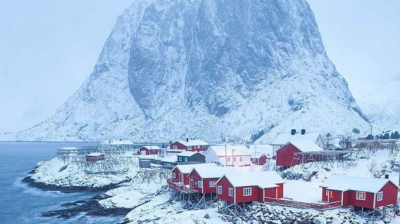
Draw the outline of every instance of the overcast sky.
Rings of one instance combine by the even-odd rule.
[[[115,23],[118,15],[134,0],[103,1],[89,0],[70,0],[66,1],[46,0],[36,1],[15,0],[0,2],[0,132],[21,130],[37,124],[52,115],[59,106],[71,95],[77,90],[82,83],[91,73],[103,46]],[[356,98],[365,95],[377,81],[386,81],[395,76],[400,76],[400,1],[396,0],[375,1],[371,0],[308,0],[313,10],[329,57],[335,64],[337,69],[347,80],[353,94]]]

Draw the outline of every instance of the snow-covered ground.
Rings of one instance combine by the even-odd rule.
[[[166,186],[166,180],[155,175],[146,180],[138,176],[140,170],[137,166],[137,162],[124,166],[128,169],[125,173],[105,174],[87,174],[79,163],[65,163],[61,158],[55,158],[49,161],[40,163],[31,177],[36,181],[65,187],[72,186],[91,186],[99,187],[107,185],[120,183],[117,188],[104,192],[105,198],[98,201],[99,205],[107,209],[119,208],[132,209],[121,223],[219,223],[232,220],[223,214],[218,212],[217,203],[206,209],[188,210],[176,198],[172,198]],[[311,202],[321,202],[321,190],[320,185],[333,174],[341,174],[364,177],[377,177],[387,174],[397,184],[399,175],[393,163],[400,164],[400,155],[390,155],[389,150],[378,150],[368,158],[360,159],[341,165],[335,164],[328,168],[321,168],[321,164],[312,166],[304,166],[298,165],[283,172],[284,174],[299,175],[306,177],[315,172],[310,181],[285,179],[284,197],[291,198],[296,201]],[[240,222],[246,223],[250,220],[269,221],[277,223],[283,222],[285,217],[290,219],[296,216],[314,223],[367,223],[366,219],[355,214],[349,209],[344,208],[328,210],[323,212],[309,209],[302,209],[258,203],[249,206],[249,213],[240,217]],[[252,166],[243,168],[242,172],[262,172],[263,166]],[[400,223],[400,218],[396,217],[391,219],[391,223]]]

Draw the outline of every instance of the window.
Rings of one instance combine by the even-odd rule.
[[[185,158],[185,162],[188,162],[188,158]]]
[[[326,196],[329,196],[329,190],[326,190]]]
[[[227,161],[228,162],[230,162],[230,158],[228,156]]]
[[[240,161],[242,161],[242,157],[240,157]]]
[[[182,157],[179,157],[179,161],[182,161]]]
[[[243,191],[243,195],[246,196],[251,196],[252,194],[252,189],[250,188],[244,188]]]
[[[177,145],[173,145],[173,149],[177,149]]]
[[[234,157],[234,162],[236,162],[236,157]]]
[[[233,188],[229,188],[229,196],[233,196]]]
[[[199,188],[203,188],[202,181],[198,181],[198,186]]]
[[[216,185],[216,181],[210,181],[209,183],[209,187],[215,187]]]
[[[174,178],[176,178],[176,173],[172,173],[172,178],[176,179]]]
[[[366,192],[361,192],[357,191],[356,194],[356,199],[359,200],[365,200],[366,198]]]
[[[218,194],[222,194],[222,186],[218,186],[217,188]]]
[[[378,192],[377,195],[377,201],[382,201],[383,199],[383,192]]]

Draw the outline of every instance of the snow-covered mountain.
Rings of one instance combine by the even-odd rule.
[[[376,82],[375,85],[371,86],[370,91],[363,96],[357,100],[366,116],[371,123],[373,127],[373,135],[381,134],[383,132],[390,131],[388,132],[400,131],[400,99],[398,94],[400,83],[400,73],[393,77],[388,77],[388,80],[381,80],[381,82]]]
[[[238,0],[138,0],[133,3],[119,18],[101,53],[92,73],[77,92],[52,116],[41,124],[17,134],[17,139],[32,140],[95,140],[127,138],[136,141],[166,141],[191,137],[217,141],[223,136],[247,138],[254,134],[263,135],[258,141],[269,141],[276,133],[296,128],[339,134],[349,132],[354,128],[368,129],[368,124],[350,92],[346,81],[336,70],[334,65],[327,56],[313,13],[305,0],[268,0],[264,1]]]

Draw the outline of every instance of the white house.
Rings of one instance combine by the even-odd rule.
[[[277,150],[291,141],[309,141],[313,142],[319,146],[319,147],[324,148],[325,144],[325,142],[321,135],[317,132],[309,132],[309,133],[304,129],[303,129],[299,132],[294,129],[289,133],[278,133],[271,144],[273,148],[273,156],[277,156],[276,155]]]
[[[218,145],[214,146],[210,146],[206,152],[204,152],[206,163],[212,163],[210,162],[219,163],[225,166],[246,166],[251,165],[251,159],[252,153],[246,146],[242,145]]]

